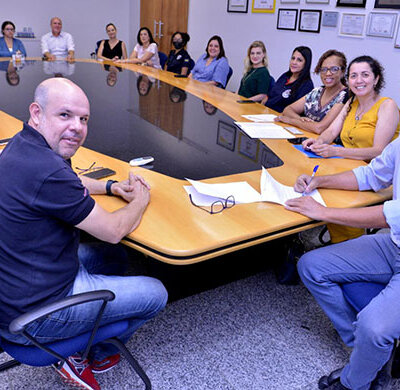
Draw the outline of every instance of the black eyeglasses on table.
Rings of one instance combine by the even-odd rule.
[[[230,196],[225,199],[218,200],[212,203],[209,207],[209,208],[205,206],[200,206],[194,203],[194,202],[190,193],[189,197],[192,204],[197,207],[211,214],[216,214],[221,212],[225,209],[233,207],[235,204],[235,200],[233,195]]]
[[[83,168],[75,167],[76,170],[78,170],[80,175],[89,171],[92,171],[101,169],[104,167],[99,166],[95,166],[96,162],[94,162],[87,168]]]

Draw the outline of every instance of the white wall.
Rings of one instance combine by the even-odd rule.
[[[374,0],[367,0],[367,9],[355,8],[335,7],[336,0],[330,0],[330,4],[306,4],[304,0],[300,0],[300,4],[281,4],[280,0],[276,0],[276,14],[259,14],[251,13],[252,0],[249,0],[249,10],[247,14],[239,13],[227,13],[227,0],[190,0],[188,29],[191,39],[188,46],[188,51],[195,60],[203,53],[208,40],[212,35],[217,34],[223,38],[226,54],[230,64],[234,71],[232,78],[228,86],[228,90],[237,91],[243,71],[243,61],[248,47],[253,40],[262,40],[266,44],[269,60],[271,74],[276,78],[288,69],[289,58],[294,47],[301,45],[309,46],[313,51],[313,61],[312,68],[314,68],[320,55],[328,49],[338,49],[345,53],[349,61],[358,55],[367,54],[377,58],[385,68],[386,84],[383,94],[392,97],[400,107],[400,49],[394,49],[394,39],[371,37],[358,38],[338,37],[338,28],[326,27],[321,26],[320,34],[292,31],[276,30],[278,8],[318,9],[357,13],[367,13],[373,10]],[[399,14],[399,10],[384,10],[380,9],[374,11],[394,12]],[[314,84],[320,85],[318,77],[313,77]]]
[[[262,40],[266,44],[269,58],[271,74],[276,78],[288,68],[289,57],[294,47],[300,45],[310,46],[313,51],[313,68],[322,52],[332,48],[344,51],[349,60],[361,54],[368,54],[377,58],[386,68],[386,87],[382,93],[395,99],[400,107],[400,73],[397,68],[400,64],[400,49],[394,49],[394,39],[371,37],[358,38],[338,37],[338,28],[322,27],[319,34],[291,31],[276,30],[277,14],[251,14],[251,0],[249,0],[249,10],[248,14],[236,13],[227,13],[227,0],[189,0],[190,4],[189,8],[188,31],[191,37],[188,48],[191,55],[195,60],[203,53],[208,39],[215,34],[222,35],[227,56],[234,73],[228,86],[228,90],[237,91],[243,71],[243,61],[248,45],[255,40]],[[30,0],[22,0],[15,2],[1,0],[1,20],[11,19],[16,25],[18,30],[25,26],[31,26],[38,37],[49,31],[49,19],[57,14],[63,21],[63,28],[75,37],[77,57],[86,58],[94,48],[96,41],[106,37],[104,27],[110,21],[116,24],[119,37],[127,43],[129,53],[133,49],[140,24],[140,0],[117,0],[113,2],[106,0],[71,0],[64,2],[49,0],[34,1]],[[276,0],[276,8],[291,8],[333,10],[341,12],[366,13],[371,11],[375,0],[367,0],[367,9],[335,7],[336,0],[330,0],[331,5],[321,4],[306,4],[304,0],[300,0],[300,4],[281,4],[280,0]],[[39,42],[32,42],[29,47],[34,46],[29,54],[39,55]],[[318,77],[313,77],[314,83],[319,84]],[[389,10],[387,12],[400,12],[397,10]]]
[[[32,27],[35,34],[39,38],[44,34],[50,31],[50,19],[54,16],[60,17],[63,22],[63,29],[73,35],[76,48],[76,58],[87,58],[94,49],[98,40],[106,38],[105,27],[109,22],[114,23],[118,30],[118,37],[127,43],[128,51],[132,48],[130,44],[131,31],[129,26],[134,26],[136,31],[140,19],[138,11],[139,0],[132,1],[132,8],[129,0],[116,0],[112,2],[103,0],[74,0],[64,1],[44,0],[34,1],[30,0],[10,1],[0,0],[1,18],[1,23],[5,20],[11,20],[16,25],[17,31],[21,31],[23,27]],[[26,44],[29,56],[40,56],[40,41]],[[129,19],[135,17],[134,23]]]

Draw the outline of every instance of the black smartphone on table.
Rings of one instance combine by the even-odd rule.
[[[296,138],[288,139],[288,143],[289,142],[293,144],[303,144],[301,143],[307,139],[309,138],[306,137],[300,137]]]
[[[255,103],[254,101],[250,100],[237,100],[237,103],[245,104],[250,103]]]
[[[189,75],[175,74],[174,77],[179,78],[187,78],[188,76]]]
[[[100,169],[91,171],[82,175],[97,180],[103,178],[113,175],[116,173],[114,170],[107,168],[102,168]]]

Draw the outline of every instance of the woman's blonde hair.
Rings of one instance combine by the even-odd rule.
[[[245,68],[244,73],[246,73],[250,70],[252,69],[252,64],[250,58],[250,53],[253,48],[261,48],[265,56],[264,55],[263,63],[266,68],[268,67],[268,60],[266,48],[263,42],[261,41],[254,41],[249,47],[247,51],[247,55],[244,61]]]

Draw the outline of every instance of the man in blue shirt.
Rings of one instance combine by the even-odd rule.
[[[350,389],[355,390],[382,389],[387,387],[374,379],[385,364],[389,361],[393,347],[400,334],[400,191],[400,138],[387,145],[381,155],[372,160],[368,166],[363,166],[341,174],[315,177],[311,180],[310,176],[303,175],[298,178],[295,187],[296,191],[307,193],[316,188],[334,188],[348,190],[379,190],[393,185],[393,198],[382,205],[360,208],[343,209],[323,207],[310,197],[306,196],[291,200],[286,203],[286,208],[317,220],[363,228],[390,228],[390,233],[365,236],[338,244],[317,249],[306,254],[300,260],[298,266],[299,273],[304,283],[333,323],[340,336],[347,345],[353,348],[349,361],[340,374],[340,380],[332,384],[328,389]],[[357,281],[368,281],[388,284],[386,288],[376,297],[357,315],[343,296],[340,284]]]
[[[89,291],[105,289],[112,290],[117,298],[107,304],[102,319],[102,324],[129,318],[130,329],[120,338],[125,342],[145,322],[156,315],[166,304],[167,294],[163,285],[156,279],[140,276],[116,276],[121,268],[118,263],[121,259],[118,247],[102,247],[79,244],[79,229],[109,243],[117,243],[138,226],[150,200],[150,188],[143,178],[130,174],[128,180],[120,182],[108,181],[97,181],[83,176],[78,177],[72,169],[70,159],[85,140],[90,112],[89,102],[83,91],[74,83],[66,79],[56,78],[44,80],[36,89],[33,103],[29,106],[30,118],[21,131],[14,136],[0,155],[0,175],[2,182],[2,193],[0,203],[0,336],[13,342],[24,344],[29,343],[23,336],[10,334],[8,330],[9,323],[18,316],[40,306],[71,295]],[[57,312],[28,326],[27,331],[40,342],[45,343],[84,333],[93,329],[99,306],[96,302],[72,307],[68,310]],[[104,372],[119,363],[117,351],[110,343],[93,347],[91,363],[73,355],[63,364],[57,365],[56,370],[64,379],[86,389],[100,390],[92,372]],[[128,203],[110,214],[94,201],[90,194],[118,195]]]

